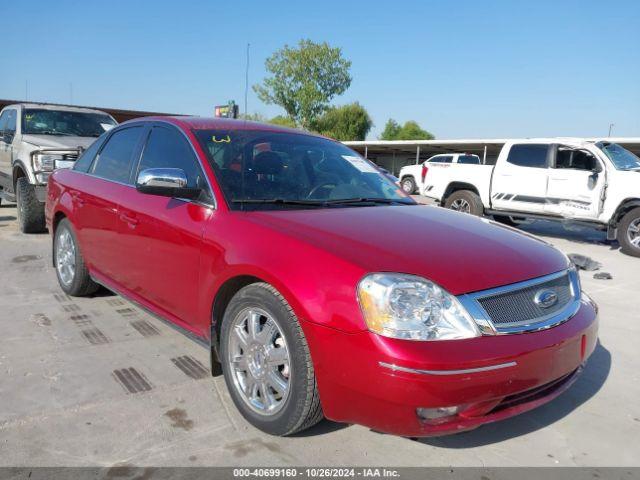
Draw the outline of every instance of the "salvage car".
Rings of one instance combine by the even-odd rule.
[[[22,103],[7,105],[0,113],[0,203],[3,199],[17,202],[18,223],[21,233],[37,233],[45,229],[44,206],[46,185],[51,172],[58,168],[71,168],[84,148],[88,147],[103,133],[118,124],[111,116],[102,111],[78,107],[33,103]]]
[[[102,285],[210,344],[213,372],[220,365],[233,402],[249,423],[273,435],[289,435],[312,426],[322,418],[365,425],[378,431],[413,437],[458,432],[521,413],[552,400],[574,383],[597,343],[597,308],[581,288],[578,274],[565,255],[543,241],[487,220],[435,207],[418,205],[373,165],[342,144],[304,132],[246,121],[181,117],[153,117],[124,123],[101,137],[78,160],[72,170],[57,170],[49,179],[46,218],[52,237],[53,261],[61,289],[71,296],[91,295]],[[399,235],[409,229],[416,235]]]
[[[497,221],[516,226],[522,219],[543,219],[582,224],[606,231],[608,240],[617,240],[623,253],[640,258],[640,158],[621,146],[606,139],[592,141],[553,138],[508,141],[500,151],[495,166],[436,163],[423,166],[420,193],[435,200],[444,207],[476,215],[493,215]]]

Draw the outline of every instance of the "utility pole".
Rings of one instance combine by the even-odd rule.
[[[245,119],[247,118],[248,110],[248,94],[249,72],[250,49],[250,43],[247,43],[246,52],[246,62],[245,79],[244,112]]]
[[[613,128],[615,124],[614,123],[610,123],[609,127],[609,131],[608,136],[611,137],[612,129]]]

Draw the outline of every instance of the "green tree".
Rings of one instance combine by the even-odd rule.
[[[274,117],[267,121],[269,123],[281,126],[293,128],[296,128],[296,124],[294,120],[287,116],[279,115],[275,117]]]
[[[421,128],[418,123],[412,120],[405,122],[405,124],[401,126],[393,119],[389,119],[385,125],[385,128],[380,136],[380,139],[385,140],[430,140],[436,138],[433,134]]]
[[[352,63],[343,58],[341,49],[332,47],[325,42],[319,44],[307,39],[299,42],[297,48],[286,45],[272,54],[265,62],[265,66],[270,75],[259,85],[253,87],[259,97],[264,103],[280,105],[296,124],[304,128],[309,128],[314,122],[327,108],[332,98],[345,92],[352,81],[349,71]]]
[[[357,140],[364,140],[366,136],[373,124],[371,119],[366,109],[357,102],[337,107],[330,107],[314,122],[313,129],[319,133],[326,136],[340,141]]]
[[[380,136],[380,140],[396,140],[401,128],[399,124],[393,119],[389,119],[386,123],[383,131]]]

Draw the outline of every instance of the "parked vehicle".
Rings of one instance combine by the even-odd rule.
[[[270,434],[287,435],[309,428],[323,417],[406,436],[424,436],[466,430],[532,409],[555,398],[572,384],[597,344],[597,308],[581,290],[578,275],[564,254],[537,238],[467,215],[417,204],[367,161],[339,142],[283,127],[223,119],[154,117],[127,122],[103,135],[79,158],[73,169],[54,171],[49,180],[46,215],[53,242],[53,260],[61,289],[69,295],[89,295],[101,284],[211,344],[212,362],[220,362],[232,400],[248,422]]]
[[[408,194],[413,194],[417,192],[422,191],[424,183],[424,178],[429,164],[434,163],[455,164],[459,163],[464,164],[476,164],[478,165],[482,163],[479,157],[474,154],[456,153],[450,154],[441,154],[435,155],[422,162],[402,167],[399,174],[400,184],[404,192]]]
[[[56,169],[72,167],[82,149],[88,147],[100,135],[117,124],[110,115],[98,110],[42,104],[23,103],[10,105],[4,108],[0,114],[0,203],[3,199],[17,202],[18,218],[20,230],[26,233],[34,233],[43,231],[45,227],[44,210],[45,190],[49,174]]]
[[[607,231],[607,239],[617,239],[624,253],[640,257],[640,159],[619,145],[604,140],[594,142],[566,139],[533,139],[506,143],[499,154],[495,166],[430,164],[427,170],[421,194],[435,199],[445,207],[477,215],[493,215],[496,220],[512,225],[525,218],[539,218],[583,223]]]

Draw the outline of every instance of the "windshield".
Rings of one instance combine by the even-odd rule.
[[[635,155],[618,144],[606,142],[600,142],[596,144],[605,154],[618,170],[633,170],[640,169],[640,159]]]
[[[342,144],[326,139],[303,134],[256,131],[243,131],[196,130],[194,132],[208,156],[229,205],[231,209],[324,208],[340,206],[368,206],[384,204],[400,204],[415,205],[414,201],[406,195],[373,164]]]
[[[25,109],[23,112],[22,125],[22,133],[27,134],[52,135],[74,136],[87,137],[97,137],[117,124],[110,116],[105,114],[84,112],[63,111],[43,109]]]

